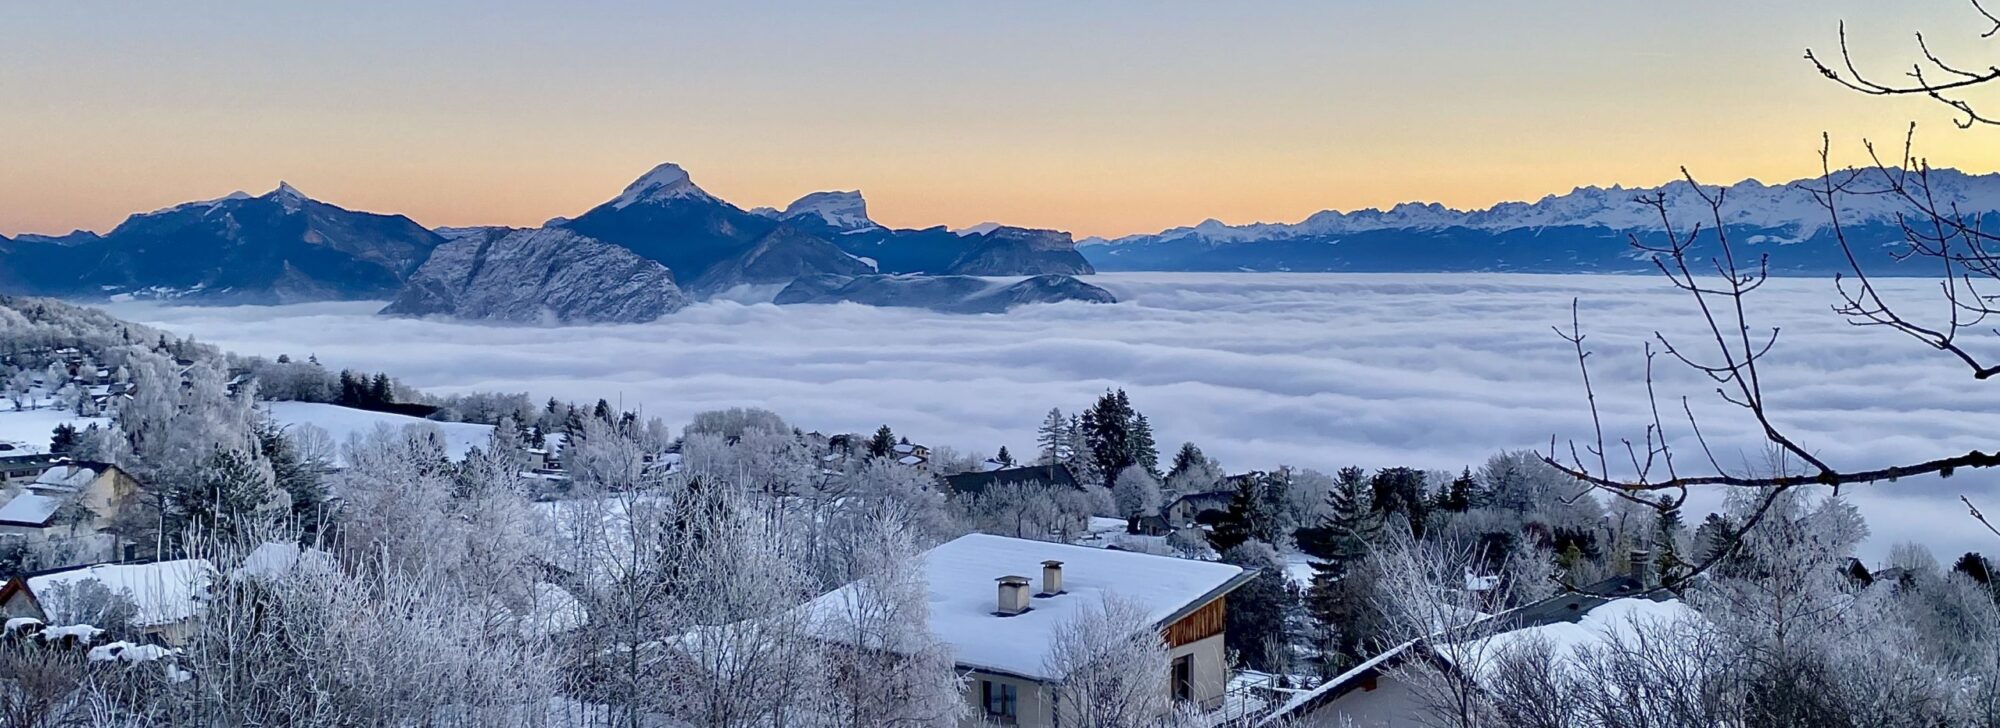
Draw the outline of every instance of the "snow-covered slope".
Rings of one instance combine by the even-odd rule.
[[[439,247],[381,313],[399,315],[443,315],[464,319],[532,323],[647,322],[686,306],[689,302],[666,267],[623,248],[593,240],[561,227],[513,231],[498,229],[463,235]]]
[[[640,202],[659,202],[671,200],[688,200],[715,201],[714,197],[694,184],[686,171],[675,163],[662,163],[628,185],[619,196],[608,203],[612,208],[621,209]]]
[[[879,226],[868,217],[865,200],[859,191],[823,191],[808,194],[791,203],[776,217],[787,220],[809,217],[817,219],[835,230],[844,231],[862,230]]]
[[[91,425],[109,426],[110,419],[98,417],[81,417],[61,408],[40,408],[15,411],[11,407],[11,403],[0,402],[0,456],[43,454],[47,452],[55,427],[68,423],[80,431]]]
[[[437,428],[443,437],[446,452],[452,459],[463,459],[469,449],[476,446],[483,447],[490,441],[493,426],[468,423],[437,422],[409,416],[356,409],[330,404],[286,401],[266,403],[264,406],[278,424],[285,427],[310,424],[328,432],[335,444],[343,447],[351,436],[366,435],[379,426],[400,428],[412,425]]]

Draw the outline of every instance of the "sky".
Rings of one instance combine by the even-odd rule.
[[[525,328],[373,316],[379,301],[266,307],[171,307],[142,303],[111,304],[108,311],[246,354],[316,356],[329,367],[389,372],[430,393],[501,391],[587,402],[602,397],[678,428],[697,412],[740,406],[768,407],[804,430],[866,433],[885,423],[916,442],[986,455],[1005,445],[1016,455],[1034,452],[1035,430],[1051,407],[1078,412],[1108,388],[1122,388],[1154,427],[1164,452],[1192,440],[1231,473],[1289,465],[1331,471],[1343,466],[1476,469],[1493,453],[1594,437],[1573,351],[1549,327],[1569,322],[1571,298],[1577,298],[1607,442],[1643,440],[1649,416],[1642,345],[1655,328],[1695,357],[1704,354],[1702,322],[1685,293],[1645,276],[1174,274],[1095,275],[1121,303],[1029,305],[1004,315],[969,316],[848,304],[785,306],[707,300],[648,324]],[[1752,327],[1780,327],[1779,343],[1759,367],[1773,419],[1792,438],[1843,469],[1912,462],[1986,448],[2000,422],[2000,390],[1976,385],[1961,364],[1884,329],[1851,326],[1830,311],[1831,280],[1775,278],[1754,294]],[[1959,494],[2000,512],[2000,473],[1968,470],[1948,480],[1929,477],[1848,489],[1875,529],[1867,558],[1879,558],[1895,541],[1916,540],[1945,555],[1991,547],[1993,536],[1965,515]],[[1684,474],[1714,472],[1678,411],[1685,395],[1718,462],[1733,473],[1762,460],[1762,432],[1745,411],[1721,403],[1708,379],[1686,368],[1656,361],[1656,387]],[[1912,315],[1934,313],[1934,281],[1883,278],[1877,286]],[[1708,491],[1690,502],[1693,523],[1722,496]]]
[[[2000,132],[1955,130],[1946,111],[1920,99],[1865,99],[1819,79],[1800,56],[1808,46],[1831,50],[1843,18],[1859,54],[1890,74],[1912,58],[1919,29],[1940,49],[1986,59],[1972,8],[1962,0],[1694,0],[1652,4],[1598,0],[1194,2],[533,2],[490,0],[312,3],[85,0],[0,6],[0,234],[110,228],[129,213],[290,182],[314,197],[355,209],[406,213],[425,225],[530,224],[587,210],[660,161],[680,162],[706,190],[745,207],[783,204],[814,189],[862,189],[877,220],[901,228],[997,221],[1108,237],[1200,222],[1296,221],[1315,211],[1431,201],[1472,208],[1594,185],[1663,183],[1685,164],[1707,181],[1788,180],[1813,173],[1822,131],[1850,161],[1864,138],[1899,141],[1908,122],[1920,123],[1922,149],[1936,164],[1980,172],[2000,170]]]

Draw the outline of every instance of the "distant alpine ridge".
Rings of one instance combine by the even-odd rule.
[[[310,198],[286,183],[257,196],[242,192],[131,216],[110,232],[0,237],[0,292],[89,299],[144,298],[204,303],[285,303],[326,300],[392,300],[383,313],[518,322],[630,322],[651,320],[704,298],[921,307],[953,312],[991,312],[1036,302],[1115,300],[1109,292],[1075,278],[1099,271],[1186,271],[1639,273],[1654,269],[1650,257],[1629,245],[1633,238],[1663,244],[1665,222],[1638,198],[1663,195],[1676,230],[1712,222],[1696,188],[1682,180],[1654,188],[1582,187],[1565,194],[1469,211],[1416,203],[1347,212],[1321,211],[1297,223],[1229,225],[1213,220],[1152,234],[1075,242],[1068,233],[986,223],[966,228],[893,229],[873,221],[859,191],[813,191],[782,208],[743,209],[706,192],[677,164],[655,166],[611,199],[572,218],[556,218],[537,228],[474,227],[428,229],[403,216],[353,211]],[[1750,180],[1725,187],[1724,227],[1749,262],[1762,255],[1779,275],[1822,275],[1849,267],[1808,180],[1773,186]],[[1931,275],[1935,271],[1893,262],[1906,203],[1893,195],[1843,195],[1842,226],[1875,275]],[[1977,217],[1989,229],[2000,228],[2000,176],[1934,170],[1928,190],[1939,206]],[[1703,258],[1715,253],[1712,233],[1692,253]]]
[[[744,210],[699,188],[682,168],[670,163],[657,166],[627,186],[618,196],[573,218],[559,218],[531,230],[485,227],[427,229],[406,217],[351,211],[309,198],[286,183],[261,197],[241,193],[132,216],[108,234],[0,237],[0,291],[77,298],[149,298],[204,303],[287,303],[324,300],[393,299],[382,313],[515,322],[632,322],[652,320],[701,298],[761,290],[767,301],[801,278],[843,280],[779,302],[851,302],[982,313],[1033,302],[1114,300],[1108,292],[1072,278],[1095,273],[1067,233],[999,226],[959,234],[942,227],[900,231],[872,222],[859,191],[810,193],[783,209]],[[972,277],[1027,278],[1015,285]]]
[[[1506,202],[1483,210],[1459,211],[1436,204],[1404,203],[1385,210],[1323,211],[1297,223],[1229,225],[1213,220],[1152,234],[1082,241],[1079,248],[1097,269],[1111,271],[1466,272],[1617,273],[1655,271],[1651,257],[1632,248],[1631,239],[1663,244],[1666,221],[1683,233],[1699,221],[1705,229],[1714,225],[1711,211],[1690,182],[1678,181],[1654,188],[1585,187],[1532,202]],[[1737,250],[1768,255],[1773,273],[1814,276],[1848,269],[1849,264],[1833,236],[1828,215],[1810,192],[1821,180],[1811,179],[1771,186],[1752,179],[1723,188],[1723,223]],[[1910,211],[1906,203],[1893,195],[1841,195],[1841,221],[1851,243],[1885,252],[1866,261],[1871,273],[1929,275],[1935,271],[1897,266],[1887,253],[1902,241],[1896,215]],[[1969,175],[1953,170],[1933,170],[1929,188],[1940,207],[1979,217],[1989,226],[2000,223],[2000,174]],[[1650,195],[1665,195],[1669,218],[1636,200]],[[1705,257],[1714,253],[1713,236],[1704,236],[1692,253]]]

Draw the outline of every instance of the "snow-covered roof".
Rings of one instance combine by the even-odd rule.
[[[909,443],[900,443],[893,446],[893,452],[900,454],[905,454],[912,453],[916,450],[917,446]]]
[[[202,611],[207,590],[214,573],[214,567],[205,559],[184,559],[143,564],[102,564],[28,577],[29,587],[50,614],[63,613],[64,606],[54,601],[53,589],[62,584],[73,584],[95,579],[114,592],[125,593],[139,609],[133,623],[141,627],[171,624],[195,617]]]
[[[1700,619],[1699,614],[1677,599],[1654,600],[1643,596],[1613,600],[1590,609],[1573,622],[1560,621],[1523,627],[1460,643],[1439,645],[1434,648],[1436,653],[1447,660],[1470,668],[1474,678],[1484,682],[1496,665],[1498,657],[1522,646],[1539,642],[1549,647],[1558,665],[1572,666],[1579,648],[1608,642],[1617,636],[1630,640],[1642,627],[1666,625],[1682,619]]]
[[[99,474],[96,469],[70,464],[53,466],[45,471],[31,483],[29,487],[72,490],[80,490],[96,479]]]
[[[22,492],[0,506],[0,524],[22,526],[42,527],[47,526],[57,510],[61,508],[66,499],[58,496],[46,495],[33,492]]]
[[[921,560],[928,589],[929,627],[936,636],[951,645],[960,666],[1040,680],[1053,680],[1044,661],[1055,629],[1083,611],[1100,608],[1107,594],[1141,605],[1155,622],[1164,622],[1224,594],[1247,572],[1231,565],[973,533],[926,551]],[[1053,597],[1033,597],[1028,611],[1014,616],[998,616],[997,579],[1003,576],[1023,576],[1038,582],[1044,560],[1063,561],[1063,593]],[[856,597],[853,584],[815,599],[808,608],[832,612]]]
[[[907,455],[898,459],[897,462],[904,465],[916,465],[925,462],[924,458],[914,455]]]

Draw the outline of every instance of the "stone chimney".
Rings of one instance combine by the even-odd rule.
[[[998,608],[995,613],[1001,616],[1014,616],[1029,610],[1029,579],[1021,576],[1010,575],[998,578]]]
[[[1063,593],[1063,573],[1062,568],[1063,562],[1055,560],[1042,561],[1042,583],[1041,596],[1053,596]]]
[[[1655,569],[1650,551],[1645,548],[1635,548],[1630,551],[1627,575],[1638,582],[1643,587],[1650,587],[1655,586],[1654,579]]]

